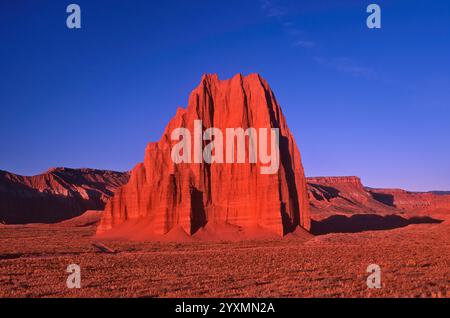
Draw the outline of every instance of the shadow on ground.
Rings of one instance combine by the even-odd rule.
[[[316,221],[312,220],[311,227],[311,233],[315,235],[320,235],[332,233],[354,233],[375,230],[386,230],[404,227],[413,224],[430,224],[441,223],[444,221],[431,218],[432,217],[413,217],[408,219],[397,215],[390,215],[384,216],[373,214],[357,214],[352,216],[336,215],[332,216],[320,221]]]

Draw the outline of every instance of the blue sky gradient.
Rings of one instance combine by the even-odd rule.
[[[71,1],[18,0],[0,2],[0,169],[27,175],[39,173],[53,166],[84,167],[120,170],[128,170],[143,159],[146,143],[159,139],[166,125],[179,106],[185,106],[190,92],[199,83],[202,73],[218,73],[223,80],[238,73],[259,73],[269,82],[281,105],[299,146],[307,175],[358,175],[368,187],[398,187],[414,190],[450,190],[450,1],[401,0],[391,1],[258,0],[126,1],[75,0]],[[80,4],[82,12],[82,30],[71,30],[66,27],[66,6],[73,2]],[[382,7],[382,29],[370,31],[366,26],[366,6],[376,2]]]

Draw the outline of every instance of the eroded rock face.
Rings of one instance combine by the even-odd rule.
[[[412,192],[399,189],[376,189],[364,187],[359,177],[345,176],[343,177],[321,177],[307,178],[309,196],[313,218],[319,220],[334,215],[342,214],[346,215],[367,214],[387,215],[396,214],[404,214],[405,216],[424,215],[437,216],[440,214],[448,214],[450,211],[450,193],[440,192]]]
[[[316,221],[333,215],[342,214],[346,214],[350,215],[357,214],[390,214],[397,213],[395,208],[378,201],[372,195],[363,185],[359,177],[351,176],[345,176],[341,177],[319,177],[307,178],[310,203],[313,217]]]
[[[176,228],[182,228],[189,236],[208,224],[228,224],[243,227],[259,226],[281,235],[294,231],[297,227],[310,228],[309,206],[305,178],[299,151],[292,135],[288,128],[280,107],[266,81],[256,74],[245,77],[238,75],[229,80],[219,80],[217,75],[204,75],[199,86],[192,92],[186,109],[179,108],[175,116],[169,123],[159,142],[151,143],[147,146],[144,162],[139,164],[133,169],[129,183],[118,190],[113,198],[107,205],[97,231],[98,235],[115,228],[126,222],[136,222],[141,224],[140,229],[151,234],[165,234]],[[278,171],[274,174],[261,174],[261,163],[212,163],[183,163],[175,164],[171,158],[171,151],[176,143],[170,139],[174,129],[182,127],[194,131],[194,120],[202,120],[203,131],[211,127],[219,128],[223,133],[228,128],[279,128],[280,162]]]
[[[115,189],[126,183],[129,177],[129,173],[90,169],[53,168],[42,174],[34,176],[22,176],[0,170],[0,222],[8,224],[38,223],[50,223],[65,220],[79,215],[88,210],[102,210],[106,202],[112,195]]]
[[[446,192],[412,192],[400,189],[369,189],[369,190],[373,197],[387,205],[392,206],[402,211],[423,212],[432,212],[438,210],[445,210],[450,211],[450,193]]]

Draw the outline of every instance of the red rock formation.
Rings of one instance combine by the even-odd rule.
[[[371,194],[366,190],[358,177],[318,177],[314,178],[307,178],[309,195],[309,199],[311,204],[313,218],[317,220],[336,214],[352,214],[375,213],[389,213],[390,208],[384,204],[379,202],[373,198]],[[395,213],[393,210],[391,213]]]
[[[128,173],[88,169],[53,168],[43,174],[29,177],[18,175],[4,171],[0,171],[0,222],[10,224],[33,223],[37,222],[42,223],[56,222],[77,216],[87,210],[102,210],[115,189],[127,182],[129,177]]]
[[[410,216],[417,215],[432,215],[437,216],[433,213],[445,211],[450,212],[450,194],[446,193],[441,194],[429,192],[420,193],[416,192],[410,192],[398,189],[373,189],[364,187],[361,181],[358,177],[318,177],[314,178],[307,178],[308,186],[309,198],[312,210],[312,216],[315,220],[319,220],[328,217],[332,215],[341,214],[353,215],[358,214],[375,214],[379,215],[402,214],[406,214]]]
[[[309,209],[305,179],[299,151],[294,139],[288,128],[280,107],[266,81],[256,74],[245,77],[238,75],[229,80],[219,80],[217,75],[204,75],[199,86],[192,92],[186,109],[179,108],[175,116],[170,122],[159,142],[150,143],[146,150],[144,162],[139,164],[133,169],[129,183],[118,190],[113,198],[107,205],[97,232],[101,234],[124,223],[139,223],[140,227],[131,227],[126,236],[132,237],[138,229],[147,233],[149,237],[154,234],[166,234],[172,230],[182,228],[189,236],[208,224],[229,224],[245,228],[255,226],[267,229],[279,235],[294,231],[299,226],[306,229],[310,228]],[[175,128],[184,127],[194,132],[194,120],[202,120],[204,130],[211,127],[220,128],[224,133],[227,128],[279,128],[280,138],[280,167],[276,174],[260,174],[260,163],[191,163],[175,164],[171,158],[171,150],[174,145],[170,135]]]
[[[403,211],[414,212],[431,212],[439,210],[450,210],[450,193],[440,192],[412,192],[399,189],[369,189],[369,190],[373,197],[379,201]]]

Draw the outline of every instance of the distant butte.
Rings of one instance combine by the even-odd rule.
[[[335,215],[355,215],[370,214],[383,215],[400,214],[408,218],[416,216],[430,216],[437,217],[449,215],[450,209],[450,194],[443,191],[439,192],[412,192],[399,189],[376,189],[363,186],[359,177],[349,176],[343,177],[313,177],[307,178],[308,186],[309,198],[311,206],[311,213],[314,219],[318,220]]]
[[[34,176],[23,176],[0,170],[0,222],[4,224],[47,223],[54,223],[76,217],[88,210],[102,210],[115,189],[127,182],[129,177],[128,173],[91,169],[50,168],[46,173]]]

